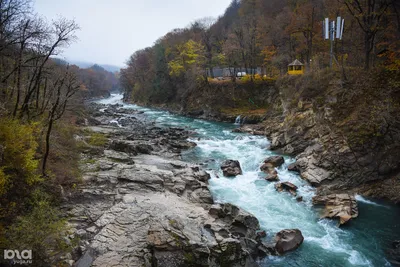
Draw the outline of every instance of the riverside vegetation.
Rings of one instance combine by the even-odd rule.
[[[63,49],[76,40],[75,34],[79,27],[74,21],[62,18],[49,23],[32,12],[32,1],[12,0],[0,1],[0,249],[7,249],[32,249],[33,266],[49,266],[58,264],[60,257],[72,249],[76,244],[75,240],[68,242],[63,238],[69,233],[64,214],[60,213],[59,205],[62,201],[62,192],[72,190],[81,182],[81,174],[79,170],[80,151],[84,148],[73,137],[80,130],[74,125],[85,112],[83,101],[86,97],[109,96],[111,90],[118,87],[117,76],[97,66],[87,69],[82,69],[55,58]],[[0,264],[6,264],[2,255]]]

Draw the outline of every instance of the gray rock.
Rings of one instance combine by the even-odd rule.
[[[87,233],[86,230],[82,229],[80,229],[75,232],[77,236],[82,237],[86,236]]]
[[[269,170],[269,172],[267,176],[266,175],[265,180],[272,182],[277,181],[279,181],[279,179],[277,171],[273,169],[274,170]]]
[[[297,163],[292,163],[288,165],[288,170],[291,171],[295,172],[300,173],[300,169]]]
[[[281,182],[283,183],[279,183],[275,184],[275,187],[278,192],[287,191],[293,195],[294,196],[298,195],[297,194],[296,192],[298,188],[293,184],[289,182]]]
[[[236,176],[242,174],[242,169],[241,169],[239,161],[235,160],[227,160],[222,163],[221,168],[223,172],[223,175],[229,177]]]
[[[94,254],[92,250],[87,250],[83,256],[76,262],[75,266],[78,267],[88,267],[92,266],[92,264],[94,260]]]
[[[275,247],[276,251],[280,254],[283,254],[287,252],[298,248],[302,243],[304,239],[304,238],[300,230],[296,229],[286,229],[277,233],[275,237],[276,244]]]
[[[284,158],[281,156],[271,156],[264,160],[264,165],[262,166],[266,166],[264,168],[270,167],[274,168],[276,167],[280,167],[283,163],[284,165]]]
[[[195,172],[196,179],[197,178],[199,181],[206,182],[210,179],[211,179],[211,178],[210,174],[204,171],[205,170],[201,170],[197,172]]]

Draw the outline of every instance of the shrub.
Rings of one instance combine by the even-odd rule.
[[[40,176],[37,173],[38,161],[35,157],[36,150],[38,145],[35,139],[35,135],[37,134],[37,124],[23,124],[16,120],[2,118],[0,121],[0,145],[2,148],[2,155],[0,163],[0,195],[4,194],[8,188],[22,184],[31,185],[40,180]]]
[[[245,76],[241,78],[241,81],[245,83],[251,81],[251,75],[247,74]]]
[[[56,208],[52,207],[48,200],[41,199],[36,203],[34,203],[31,212],[23,216],[19,216],[14,224],[7,228],[5,235],[5,244],[0,244],[1,245],[8,248],[21,250],[28,249],[32,249],[33,261],[34,266],[52,266],[56,263],[59,256],[72,250],[72,243],[68,244],[66,240],[63,237],[67,235],[68,230],[65,219],[61,219],[59,211]]]
[[[100,133],[93,133],[89,138],[88,143],[93,146],[104,146],[107,142],[108,140],[104,134]]]
[[[6,218],[13,218],[15,214],[19,214],[24,208],[24,200],[32,191],[38,183],[42,180],[37,170],[39,162],[35,157],[36,151],[38,144],[35,139],[38,131],[37,124],[24,124],[17,120],[2,118],[0,121],[0,145],[1,149],[0,166],[0,220]]]
[[[48,170],[52,179],[51,181],[57,191],[60,185],[67,185],[68,186],[78,182],[81,178],[81,174],[79,166],[80,156],[80,148],[77,140],[75,140],[74,136],[78,131],[78,129],[70,124],[60,120],[54,127],[51,139],[51,147],[49,157]]]

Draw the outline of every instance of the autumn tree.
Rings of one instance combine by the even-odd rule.
[[[285,30],[292,35],[301,34],[305,41],[305,46],[299,48],[299,53],[305,55],[305,61],[307,65],[309,65],[313,52],[313,48],[314,40],[315,36],[319,36],[322,34],[318,34],[321,30],[320,24],[317,22],[321,20],[322,3],[321,1],[309,0],[297,2],[295,7],[292,13],[291,12],[290,23]]]
[[[211,17],[207,17],[196,21],[192,24],[192,28],[194,29],[198,29],[200,33],[201,37],[201,43],[203,44],[204,50],[205,65],[206,69],[208,69],[211,75],[211,77],[214,77],[213,70],[214,65],[213,64],[213,51],[214,37],[211,30],[211,26],[215,23],[215,19]]]
[[[201,44],[196,42],[192,40],[190,40],[185,43],[176,46],[174,53],[174,59],[169,62],[168,61],[168,65],[170,70],[170,75],[177,76],[181,75],[181,74],[189,69],[189,67],[197,65],[197,66],[201,66],[204,62],[204,48]]]
[[[364,52],[365,58],[364,65],[364,69],[367,70],[370,68],[370,63],[371,59],[370,56],[375,44],[375,39],[378,33],[383,30],[382,26],[382,22],[386,14],[387,10],[391,4],[392,0],[369,0],[365,1],[357,0],[344,0],[343,2],[349,12],[357,22],[360,28],[364,34]]]

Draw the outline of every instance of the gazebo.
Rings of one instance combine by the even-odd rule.
[[[288,74],[291,75],[300,75],[304,74],[304,70],[305,68],[304,64],[299,61],[300,60],[295,59],[293,62],[288,65]]]

